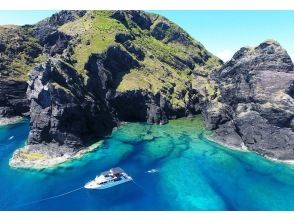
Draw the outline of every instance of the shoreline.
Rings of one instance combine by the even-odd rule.
[[[242,147],[240,148],[233,146],[227,144],[212,138],[211,136],[205,135],[205,139],[206,138],[210,141],[215,142],[213,143],[219,144],[229,149],[237,151],[252,153],[255,153],[260,156],[268,160],[276,163],[290,165],[290,166],[294,166],[294,159],[292,160],[281,160],[276,158],[270,157],[266,155],[261,154],[255,151],[249,150],[244,143],[242,143]]]
[[[1,117],[0,120],[0,126],[4,126],[14,124],[16,124],[22,121],[23,119],[24,118],[20,116],[17,116],[13,117],[8,117],[10,118],[6,117]]]
[[[102,145],[103,141],[102,140],[82,149],[71,155],[66,155],[58,157],[50,158],[48,158],[48,156],[44,154],[40,154],[31,152],[31,156],[37,156],[42,158],[33,159],[35,158],[28,159],[24,157],[24,151],[26,151],[26,146],[22,147],[18,149],[14,152],[12,157],[9,160],[9,165],[11,168],[22,169],[28,169],[39,170],[49,168],[53,168],[57,167],[62,164],[78,159],[79,159],[84,156],[88,153],[93,151]]]
[[[274,158],[264,155],[258,154],[259,155],[260,155],[269,160],[277,163],[288,164],[286,165],[294,166],[294,160],[281,160]]]
[[[89,153],[93,151],[101,146],[103,142],[103,140],[99,140],[101,141],[96,142],[91,145],[81,149],[75,153],[74,154],[62,155],[64,156],[49,158],[46,154],[35,152],[29,152],[28,147],[30,146],[26,145],[15,150],[12,156],[9,160],[9,165],[11,168],[20,169],[43,170],[42,169],[56,168],[61,165],[68,162],[79,159]],[[124,122],[119,125],[120,126],[114,127],[112,132],[119,128],[121,126],[128,123],[129,122]],[[35,158],[31,159],[33,158],[28,159],[24,154],[32,155],[29,157],[35,157]]]
[[[246,144],[242,143],[242,147],[240,148],[236,147],[232,145],[228,145],[228,144],[221,141],[219,141],[208,135],[205,135],[205,138],[212,142],[217,143],[215,144],[219,144],[223,146],[232,150],[240,151],[245,152],[255,152],[253,151],[248,150],[248,148],[244,145]]]
[[[24,146],[14,151],[13,156],[9,160],[9,166],[12,168],[29,169],[38,170],[42,169],[58,167],[60,165],[74,160],[79,159],[88,153],[100,147],[104,140],[101,140],[91,145],[81,149],[73,154],[69,154],[58,157],[54,157],[50,158],[45,154],[40,153],[36,152],[30,152],[27,150],[28,146]],[[255,151],[249,150],[243,142],[241,147],[237,147],[232,145],[229,145],[212,137],[212,136],[208,134],[204,134],[204,137],[208,140],[214,143],[219,144],[224,147],[235,151],[248,152],[254,153],[268,160],[276,163],[280,163],[292,166],[294,166],[294,160],[282,160],[265,155],[259,153]],[[24,118],[15,116],[11,123],[13,122],[17,123]],[[113,128],[116,129],[129,122],[124,122],[119,125],[120,126]],[[29,159],[24,154],[32,154]],[[1,125],[1,118],[0,120],[0,127]],[[35,158],[37,157],[41,157],[43,158]]]

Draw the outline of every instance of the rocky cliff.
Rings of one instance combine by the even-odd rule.
[[[276,41],[268,40],[254,48],[242,48],[235,54],[231,60],[223,65],[219,70],[214,72],[211,77],[214,79],[220,92],[219,96],[209,103],[208,103],[204,113],[208,127],[214,131],[213,135],[215,139],[226,144],[240,147],[244,146],[263,155],[283,160],[294,159],[294,110],[293,87],[294,79],[293,64],[287,52]]]
[[[276,41],[267,41],[254,48],[241,48],[230,61],[224,64],[174,23],[161,16],[140,11],[62,11],[32,26],[17,27],[13,26],[1,27],[0,55],[0,85],[0,115],[8,117],[23,115],[29,110],[30,118],[30,131],[26,147],[17,150],[9,164],[17,167],[22,166],[30,167],[39,162],[46,163],[52,158],[51,164],[58,163],[53,159],[72,157],[94,141],[111,133],[112,129],[124,121],[136,121],[160,124],[167,123],[169,119],[203,113],[208,129],[212,130],[212,136],[217,141],[240,148],[245,146],[264,155],[285,160],[294,158],[293,120],[294,95],[293,64],[286,51]],[[10,41],[13,32],[15,37]]]
[[[28,80],[27,101],[30,106],[30,131],[26,147],[16,152],[11,164],[16,165],[20,161],[26,161],[30,154],[45,156],[51,158],[74,154],[95,140],[111,133],[112,129],[122,121],[137,121],[161,124],[167,123],[168,119],[192,115],[200,112],[201,106],[206,97],[207,90],[211,90],[208,77],[212,70],[219,67],[223,62],[210,53],[198,42],[193,39],[179,27],[161,16],[140,11],[62,11],[35,25],[17,28],[22,30],[26,29],[31,39],[40,49],[34,58],[25,53],[28,61],[26,66],[16,74],[11,73],[16,69],[10,64],[10,75],[17,79]],[[29,77],[25,76],[29,71]],[[6,50],[2,53],[7,54]]]
[[[26,84],[28,70],[29,71],[38,62],[42,60],[42,47],[33,36],[29,27],[25,26],[21,27],[15,26],[1,26],[0,29],[0,117],[7,117],[20,116],[29,112],[29,103],[26,97],[27,82]]]

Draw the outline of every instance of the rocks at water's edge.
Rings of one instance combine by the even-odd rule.
[[[291,90],[292,91],[294,79],[293,64],[288,54],[277,42],[271,40],[265,42],[254,48],[242,48],[235,54],[231,60],[226,63],[217,71],[212,74],[212,78],[216,81],[220,91],[220,97],[207,104],[207,109],[204,109],[204,114],[208,127],[214,131],[213,134],[214,139],[226,144],[241,148],[243,143],[249,149],[269,157],[284,160],[294,160],[294,101]]]
[[[26,59],[32,63],[36,62],[36,65],[27,65],[25,69],[30,69],[28,79],[24,70],[22,75],[14,73],[15,67],[12,63],[7,62],[6,67],[9,78],[18,78],[22,77],[22,81],[27,80],[27,107],[31,119],[29,136],[25,147],[15,152],[10,164],[15,167],[26,167],[31,165],[30,161],[24,162],[25,158],[34,158],[33,163],[37,163],[46,158],[62,158],[66,155],[71,157],[79,152],[86,146],[97,140],[110,134],[113,128],[123,121],[138,121],[159,124],[166,124],[168,119],[192,115],[200,112],[200,100],[205,97],[195,88],[197,77],[206,78],[209,72],[220,65],[221,61],[207,51],[202,45],[195,41],[180,28],[163,17],[139,11],[63,11],[35,25],[25,27],[30,39],[25,41],[32,41],[42,49],[37,61],[24,54]],[[169,24],[167,28],[160,29],[161,23]],[[104,31],[107,25],[109,30]]]
[[[61,161],[65,158],[72,158],[95,140],[111,134],[112,129],[124,121],[143,122],[158,124],[165,124],[170,119],[203,113],[208,130],[212,130],[214,140],[239,148],[245,145],[251,150],[267,156],[283,160],[294,159],[294,109],[294,84],[293,63],[285,50],[276,41],[267,41],[254,48],[241,48],[230,61],[224,64],[180,28],[163,17],[141,11],[63,11],[33,26],[4,28],[0,44],[2,62],[0,66],[0,116],[5,117],[31,115],[30,131],[26,147],[15,152],[10,164],[15,167],[32,167],[39,162],[44,165],[46,158],[52,161]],[[18,35],[16,47],[7,43],[12,30],[17,30]],[[14,60],[22,60],[16,64]]]
[[[111,130],[117,123],[115,119],[109,110],[105,101],[100,96],[93,96],[87,88],[83,87],[83,83],[81,78],[74,69],[60,60],[52,58],[45,63],[36,66],[30,74],[30,78],[28,82],[28,86],[27,95],[30,102],[30,116],[31,118],[30,131],[28,139],[28,143],[31,147],[35,146],[38,148],[40,144],[48,146],[48,152],[53,145],[59,146],[52,151],[56,152],[56,149],[62,149],[61,146],[68,149],[71,153],[87,145],[88,141],[94,138],[100,138],[110,134]]]
[[[0,80],[0,116],[7,118],[19,116],[24,116],[28,114],[29,110],[29,102],[26,97],[27,83],[23,81],[9,80]]]

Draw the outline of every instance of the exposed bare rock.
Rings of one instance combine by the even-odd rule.
[[[213,77],[219,86],[220,96],[212,102],[208,104],[204,112],[208,127],[214,130],[214,139],[240,148],[243,142],[249,149],[270,157],[281,159],[294,159],[294,139],[293,124],[294,112],[293,85],[294,79],[293,64],[288,54],[277,42],[271,40],[265,42],[254,48],[242,48],[235,54],[231,60],[223,65],[220,70],[214,72]]]
[[[31,72],[27,94],[30,101],[30,115],[31,119],[30,130],[28,141],[28,145],[38,145],[42,144],[48,147],[55,145],[73,148],[68,151],[75,151],[83,147],[94,139],[110,134],[116,123],[113,117],[109,111],[104,100],[99,97],[93,97],[86,89],[81,78],[76,71],[62,61],[57,59],[51,59],[44,63],[39,65]]]

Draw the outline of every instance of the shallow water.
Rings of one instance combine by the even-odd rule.
[[[37,171],[8,168],[8,161],[15,149],[24,145],[28,132],[28,122],[24,121],[16,125],[0,127],[0,210],[294,210],[294,169],[290,166],[269,161],[254,153],[235,151],[209,141],[205,138],[202,117],[172,120],[168,125],[157,126],[140,123],[129,123],[114,131],[111,137],[106,139],[100,148],[86,155],[81,159],[69,162],[55,168]],[[131,182],[108,189],[92,191],[82,189],[60,197],[39,201],[49,197],[59,195],[78,188],[101,172],[115,166],[120,166],[134,178],[135,182]],[[152,169],[157,169],[158,173],[146,173]]]

